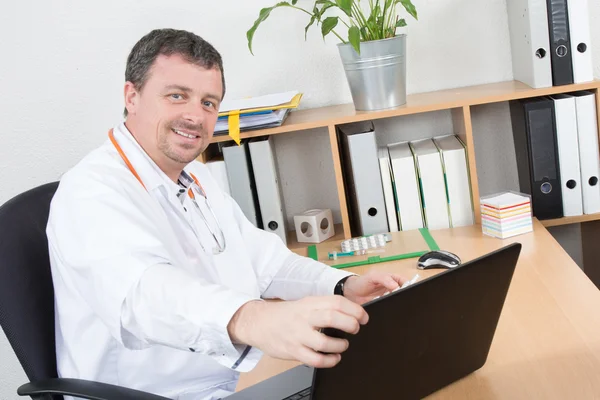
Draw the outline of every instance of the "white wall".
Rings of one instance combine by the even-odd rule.
[[[247,50],[245,32],[252,24],[261,8],[274,4],[276,0],[170,0],[40,1],[2,1],[0,8],[0,52],[0,204],[20,192],[42,183],[56,179],[89,151],[105,140],[107,130],[121,119],[122,89],[126,56],[135,42],[152,28],[171,27],[192,30],[214,44],[223,56],[229,95],[236,97],[296,89],[305,93],[302,103],[303,108],[350,102],[351,100],[333,37],[324,42],[315,28],[309,33],[308,42],[303,41],[307,16],[290,8],[277,9],[256,33],[253,58]],[[412,93],[512,79],[511,62],[505,0],[413,0],[420,15],[420,22],[408,21],[408,92]],[[0,333],[0,399],[16,399],[15,388],[26,380],[4,336]],[[279,159],[291,160],[281,167],[284,172],[300,162],[295,150],[300,139],[283,134],[277,145]],[[600,24],[592,27],[592,46],[596,76],[600,76]],[[304,204],[288,200],[297,197],[291,185],[284,189],[285,200],[293,210],[300,210]],[[600,2],[590,1],[590,20],[600,19]],[[310,168],[315,174],[330,167],[317,159]],[[328,142],[323,132],[316,130],[310,134],[319,144]],[[432,117],[441,128],[447,127],[447,116],[439,114]],[[491,107],[481,113],[506,114],[502,108]],[[431,114],[414,119],[418,124],[426,124]],[[324,196],[323,203],[336,203],[336,197]],[[394,130],[387,121],[381,128],[387,131]],[[297,188],[306,199],[306,185]],[[298,5],[311,4],[309,0],[300,0]]]

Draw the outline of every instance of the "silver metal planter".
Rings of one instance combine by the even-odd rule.
[[[359,111],[367,111],[378,110],[396,107],[406,103],[406,35],[402,34],[391,38],[373,41],[361,42],[360,46],[361,54],[359,55],[349,43],[338,43],[338,48],[352,96],[355,109]]]

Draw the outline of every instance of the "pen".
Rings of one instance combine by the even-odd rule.
[[[344,252],[333,251],[328,253],[328,258],[331,260],[337,260],[337,257],[341,257],[352,256],[368,254],[376,253],[380,253],[385,251],[385,249],[381,249],[367,250],[361,249],[363,250],[359,250]]]

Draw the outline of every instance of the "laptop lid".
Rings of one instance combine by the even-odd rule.
[[[323,332],[331,336],[349,339],[349,347],[336,367],[327,369],[315,369],[311,399],[365,399],[383,396],[387,398],[420,399],[469,374],[482,367],[485,363],[521,249],[521,243],[515,243],[466,263],[452,270],[448,270],[365,304],[365,308],[369,315],[369,321],[355,336],[333,329],[327,329]]]

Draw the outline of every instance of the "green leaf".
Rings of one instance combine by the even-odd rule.
[[[291,7],[290,3],[284,1],[278,3],[274,6],[266,8],[260,9],[259,16],[252,26],[247,32],[246,34],[248,42],[248,47],[252,55],[253,54],[252,49],[252,42],[254,34],[259,25],[267,19],[273,9],[284,6]]]
[[[316,2],[313,8],[313,14],[308,24],[306,25],[305,30],[305,40],[307,40],[307,32],[309,28],[313,25],[315,21],[320,21],[321,15],[322,17],[322,12],[326,9],[325,6],[324,6],[322,11],[317,8]]]
[[[333,3],[329,2],[324,5],[320,12],[320,16],[322,17],[325,11],[330,8],[332,7],[336,7],[337,6]]]
[[[332,29],[334,29],[338,22],[338,17],[328,17],[324,20],[323,20],[321,28],[323,37],[324,39],[326,35],[330,33]]]
[[[411,0],[396,0],[395,4],[401,3],[402,5],[409,14],[416,20],[418,20],[417,13],[415,6],[412,4]]]
[[[292,0],[292,5],[296,5],[296,4],[298,0]]]
[[[376,40],[381,39],[380,34],[383,34],[382,33],[377,24],[376,21],[367,21],[366,25],[370,34],[370,40]]]
[[[310,27],[311,26],[312,26],[316,19],[316,13],[313,13],[313,15],[310,20],[310,22],[306,25],[305,30],[305,40],[307,40],[307,32]]]
[[[339,6],[335,3],[329,0],[316,0],[315,5],[326,4],[324,5],[337,6],[335,7]]]
[[[354,26],[351,26],[348,32],[348,38],[350,43],[357,53],[360,55],[360,32],[358,27]]]
[[[381,10],[379,6],[380,5],[376,5],[371,12],[371,13],[368,19],[368,22],[377,21],[380,17]]]
[[[317,14],[317,18],[320,22],[321,17],[322,17],[326,10],[332,7],[336,7],[338,6],[334,3],[328,0],[317,0],[315,3],[314,9],[313,10],[313,14]],[[318,4],[323,4],[323,7],[319,11],[317,5]]]
[[[318,20],[320,19],[321,13],[316,4],[315,4],[313,8],[313,17]]]
[[[403,27],[407,25],[407,24],[404,18],[400,19],[396,22],[395,26],[396,28],[401,27]]]
[[[378,32],[382,32],[386,29],[386,25],[384,20],[383,17],[378,17],[376,23],[377,30]]]
[[[367,28],[363,26],[363,27],[360,28],[359,33],[360,33],[359,37],[361,37],[362,35],[363,40],[367,41],[368,35]]]
[[[352,15],[352,10],[353,0],[336,0],[336,5],[349,16],[351,17]]]
[[[313,16],[311,16],[311,19],[305,28],[305,41],[307,38],[307,32],[309,28],[313,25],[315,21],[320,22],[322,17],[326,10],[332,7],[337,7],[336,4],[328,0],[317,0],[313,8]],[[316,6],[321,4],[324,6],[319,10],[318,6]]]

